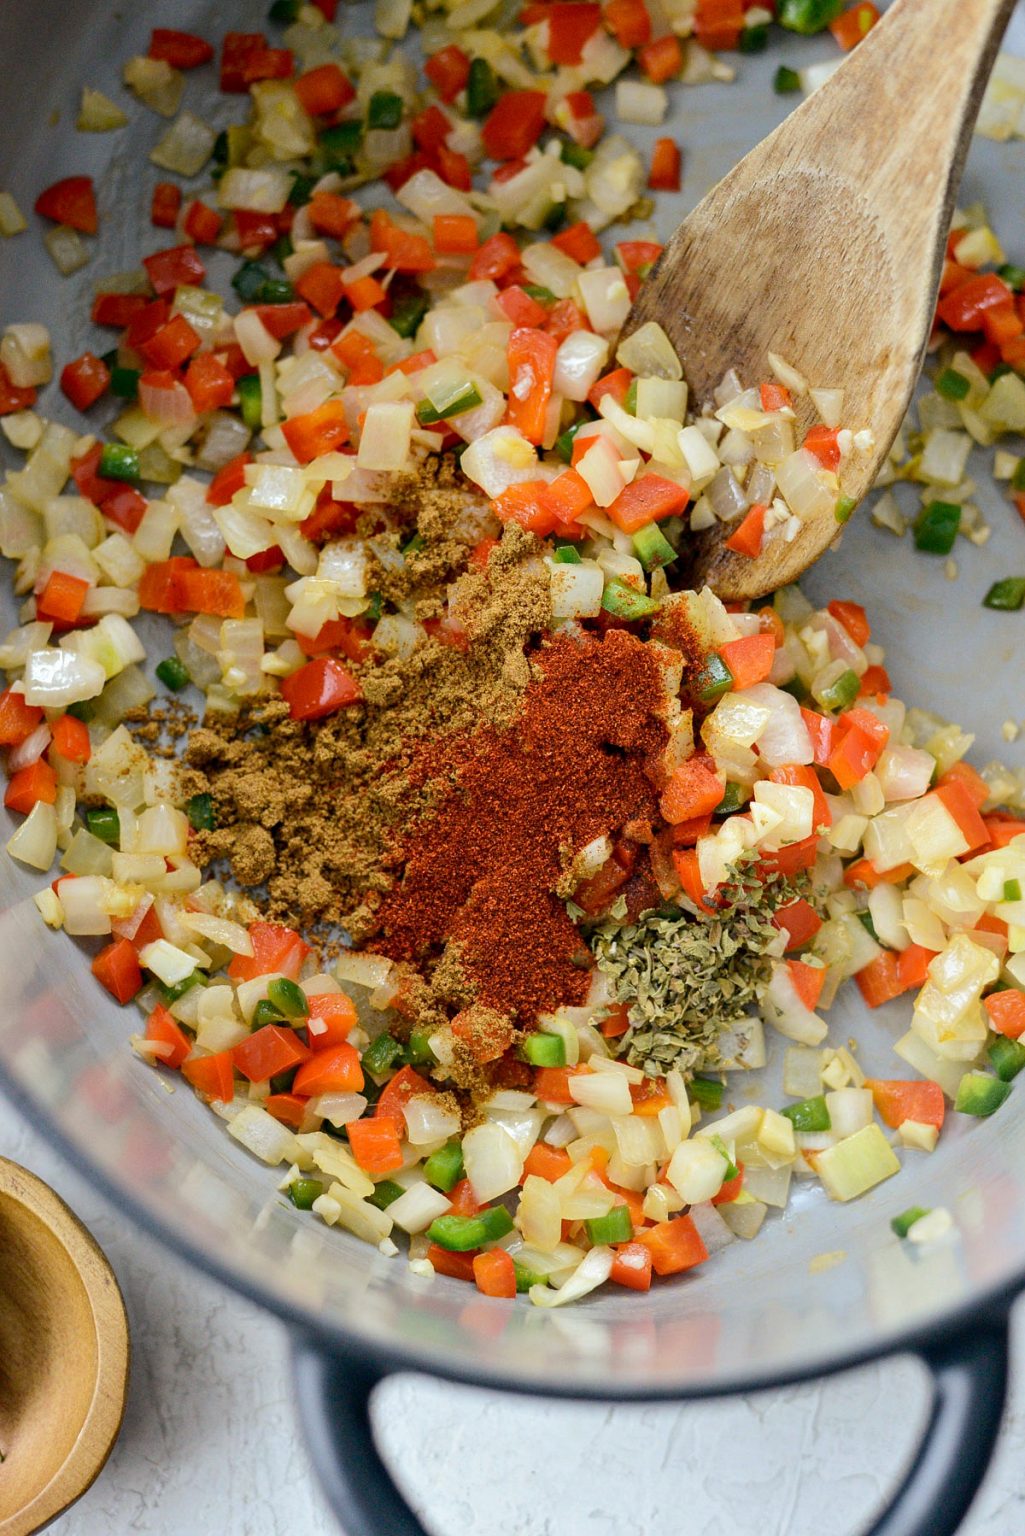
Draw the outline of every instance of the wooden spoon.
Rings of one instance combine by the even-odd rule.
[[[12,1162],[0,1158],[0,1454],[0,1536],[24,1536],[41,1529],[85,1492],[105,1463],[121,1426],[128,1380],[129,1338],[124,1304],[112,1269],[87,1230],[49,1187]]]
[[[986,82],[1016,0],[897,0],[840,69],[714,187],[672,236],[623,327],[626,336],[647,321],[658,321],[675,345],[695,402],[706,403],[731,367],[748,387],[770,378],[769,350],[796,367],[812,386],[844,388],[843,425],[872,430],[875,446],[844,459],[841,492],[859,501],[871,487],[907,411],[929,337],[956,192]],[[727,524],[694,535],[688,580],[706,582],[727,600],[758,597],[796,579],[838,536],[833,511],[805,523],[791,544],[777,536],[754,560],[726,550]],[[798,441],[817,418],[807,397],[796,400]]]

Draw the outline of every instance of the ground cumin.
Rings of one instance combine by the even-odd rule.
[[[212,794],[217,828],[196,838],[196,855],[204,864],[223,859],[240,885],[264,887],[269,915],[315,930],[343,926],[357,939],[369,929],[370,914],[365,902],[389,887],[400,857],[394,850],[406,826],[436,803],[444,788],[422,773],[414,786],[409,772],[421,745],[470,736],[480,725],[505,726],[514,718],[531,675],[528,653],[550,624],[549,580],[534,537],[514,525],[506,529],[482,570],[467,570],[446,587],[453,628],[419,646],[411,657],[374,660],[356,666],[365,701],[313,726],[292,722],[280,697],[257,701],[236,717],[212,715],[191,736],[184,755],[182,792]],[[428,528],[440,514],[436,497],[424,515]],[[422,601],[440,603],[438,591],[426,584]]]

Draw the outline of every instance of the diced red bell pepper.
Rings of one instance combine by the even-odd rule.
[[[188,70],[209,62],[214,56],[214,46],[196,34],[165,28],[155,28],[152,33],[148,53],[150,58],[163,61],[180,70]]]
[[[157,182],[154,187],[151,202],[150,222],[156,227],[172,229],[176,227],[182,204],[182,190],[178,185],[167,182]]]
[[[941,298],[937,310],[938,316],[949,329],[958,332],[967,332],[981,329],[986,311],[996,307],[1006,306],[1013,298],[1012,292],[1006,283],[994,273],[980,273],[972,276]]]
[[[33,387],[18,387],[13,384],[4,365],[0,362],[0,416],[16,413],[31,408],[37,399],[37,390]]]
[[[651,81],[660,84],[681,73],[683,66],[683,49],[679,38],[671,33],[654,40],[640,49],[638,56],[638,64]],[[671,140],[659,142],[675,143]]]
[[[209,1056],[193,1058],[182,1063],[181,1069],[183,1077],[199,1092],[208,1098],[223,1102],[230,1102],[234,1095],[234,1073],[231,1052],[226,1050]]]
[[[990,841],[989,832],[979,812],[976,796],[963,780],[948,778],[947,782],[932,791],[953,818],[966,840],[969,853],[988,845]]]
[[[398,271],[417,273],[432,271],[436,265],[435,256],[426,237],[403,230],[393,222],[387,212],[378,208],[372,216],[370,226],[370,240],[371,250],[384,252],[387,266]]]
[[[834,472],[839,469],[840,462],[839,433],[837,429],[818,424],[809,429],[802,446],[816,458],[824,469]]]
[[[251,82],[250,69],[252,59],[267,50],[267,42],[263,35],[229,32],[224,36],[220,66],[220,90],[226,93],[246,93]]]
[[[547,52],[552,64],[573,66],[581,64],[583,47],[601,26],[601,9],[599,5],[579,0],[554,0],[554,3],[529,4],[520,15],[520,25],[531,26],[546,23],[548,30]]]
[[[324,317],[334,316],[344,296],[346,284],[342,269],[329,262],[317,262],[305,271],[295,284],[296,292]]]
[[[171,305],[168,299],[164,297],[148,301],[145,307],[137,312],[128,323],[124,339],[127,346],[137,351],[143,343],[151,338],[170,319]]]
[[[388,297],[387,291],[377,279],[370,275],[366,275],[346,284],[345,296],[355,312],[360,313],[377,307],[385,302]]]
[[[584,315],[572,299],[558,301],[547,313],[545,327],[560,343],[569,335],[587,327]]]
[[[872,665],[866,669],[860,680],[859,697],[888,697],[892,691],[892,682],[885,668],[880,665]]]
[[[636,1233],[636,1240],[649,1250],[655,1272],[660,1275],[678,1274],[703,1262],[708,1258],[707,1249],[691,1217],[684,1214]]]
[[[148,508],[148,501],[136,487],[126,484],[122,484],[103,497],[100,506],[103,516],[113,522],[130,536],[135,534]]]
[[[285,304],[251,306],[268,333],[279,340],[284,339],[293,334],[311,321],[312,315],[308,305],[302,302],[293,302]]]
[[[720,776],[706,767],[699,758],[693,757],[677,767],[661,795],[660,810],[663,817],[671,826],[713,812],[722,800],[725,792],[725,784]]]
[[[75,624],[79,617],[90,585],[86,580],[61,571],[53,571],[41,593],[37,597],[37,618],[64,627],[69,627]]]
[[[100,293],[94,298],[91,313],[92,323],[99,325],[120,328],[127,326],[134,317],[147,307],[150,301],[145,295],[136,294]]]
[[[354,1158],[365,1173],[381,1178],[403,1166],[403,1156],[400,1140],[400,1132],[392,1118],[375,1116],[350,1122],[345,1127]]]
[[[776,649],[775,637],[771,634],[760,634],[744,636],[720,646],[718,653],[731,672],[736,690],[743,690],[767,679],[773,667]]]
[[[835,720],[803,707],[800,712],[811,739],[815,763],[819,766],[827,766],[838,736],[838,730]]]
[[[626,486],[607,509],[607,516],[623,531],[632,534],[648,524],[679,514],[684,511],[690,501],[689,492],[677,483],[653,473],[645,473]]]
[[[182,1067],[192,1048],[191,1041],[167,1009],[158,1003],[147,1019],[144,1039],[160,1044],[164,1049],[160,1056],[156,1058],[157,1063],[176,1070]],[[141,976],[133,947],[127,940],[122,940],[130,954],[141,982]]]
[[[652,28],[650,15],[643,0],[610,0],[604,9],[604,21],[613,33],[620,46],[629,50],[640,49],[651,41]]]
[[[215,243],[221,231],[223,221],[221,215],[197,199],[189,204],[185,217],[183,226],[185,234],[196,243],[210,245]]]
[[[813,1011],[817,1007],[824,985],[826,972],[824,967],[813,967],[798,959],[788,958],[786,963],[794,990],[806,1009]]]
[[[180,568],[176,577],[176,591],[181,611],[205,614],[228,619],[241,619],[245,613],[245,600],[238,577],[234,571],[193,567]]]
[[[233,1048],[231,1052],[235,1068],[251,1082],[263,1082],[303,1064],[309,1059],[310,1053],[293,1029],[287,1026],[271,1024],[261,1028]]]
[[[445,143],[452,131],[453,124],[443,111],[435,104],[431,104],[413,118],[410,125],[414,141],[420,149],[430,153],[436,150]]]
[[[424,73],[445,103],[451,103],[468,82],[470,67],[470,58],[454,44],[445,47],[430,56],[424,66]]]
[[[307,1101],[289,1093],[269,1094],[262,1102],[261,1107],[274,1118],[296,1131],[301,1130],[309,1110]]]
[[[293,1090],[297,1095],[316,1096],[325,1093],[357,1092],[364,1086],[364,1076],[358,1052],[351,1044],[346,1042],[313,1053],[300,1069],[293,1082]]]
[[[789,844],[773,852],[761,852],[757,867],[762,876],[777,874],[790,878],[802,871],[812,868],[816,860],[818,839],[814,834],[806,839]]]
[[[307,71],[296,79],[293,87],[305,110],[312,116],[328,115],[339,111],[356,98],[355,87],[336,63],[327,63]]]
[[[840,47],[845,51],[850,51],[863,39],[880,18],[880,12],[872,0],[860,0],[829,24],[829,29]]]
[[[679,191],[681,187],[682,171],[682,161],[681,152],[676,141],[668,137],[661,137],[654,142],[648,179],[648,187],[653,190],[672,191]]]
[[[906,990],[900,977],[897,954],[885,950],[854,976],[865,1003],[871,1008],[876,1008],[898,997]]]
[[[544,437],[552,388],[558,344],[549,333],[530,327],[516,327],[510,335],[507,350],[510,383],[508,394],[508,420],[532,443],[540,446]]]
[[[871,1090],[875,1107],[886,1125],[896,1129],[907,1120],[942,1128],[945,1117],[945,1104],[943,1091],[938,1084],[930,1081],[906,1080],[867,1080],[865,1086]]]
[[[697,852],[694,848],[674,848],[672,850],[672,860],[683,891],[699,910],[707,914],[712,914],[716,910],[709,902],[700,870]]]
[[[744,26],[744,9],[742,0],[699,0],[695,23],[694,34],[701,46],[712,51],[731,49],[738,47]]]
[[[661,244],[651,241],[636,240],[620,242],[615,247],[616,258],[624,273],[643,277],[647,275],[661,254],[663,248]]]
[[[272,215],[249,210],[235,209],[233,213],[235,229],[242,252],[250,253],[261,250],[275,243],[278,237],[278,227],[276,218]]]
[[[352,200],[335,193],[319,192],[314,194],[307,206],[308,215],[313,226],[317,232],[341,239],[352,225],[360,218],[361,210]]]
[[[861,887],[871,890],[880,884],[901,884],[913,874],[913,866],[905,863],[883,872],[878,871],[869,859],[863,858],[849,865],[844,872],[844,884],[851,888]]]
[[[323,718],[362,699],[361,686],[344,667],[332,657],[320,657],[309,662],[281,682],[281,692],[289,706],[291,718],[295,720],[314,720]]]
[[[613,855],[596,872],[578,885],[574,893],[574,901],[587,915],[596,915],[607,908],[615,895],[629,879],[631,871],[620,864]]]
[[[309,1048],[314,1052],[346,1043],[349,1035],[357,1022],[356,1007],[347,995],[339,992],[314,995],[308,999],[309,1019],[324,1028],[315,1030],[310,1023],[307,1029]]]
[[[471,263],[468,274],[470,281],[489,280],[498,281],[520,266],[520,250],[512,236],[504,232],[500,232],[483,242]]]
[[[725,543],[725,547],[748,558],[755,558],[760,554],[764,536],[764,528],[767,506],[755,503]]]
[[[552,1147],[543,1142],[536,1142],[525,1158],[520,1181],[521,1186],[529,1176],[541,1177],[548,1182],[553,1183],[570,1171],[573,1165],[568,1153],[564,1149]]]
[[[207,489],[206,500],[210,505],[221,506],[229,504],[235,494],[245,487],[245,467],[252,462],[252,456],[244,451],[219,470]]]
[[[71,176],[58,181],[39,194],[34,205],[36,213],[86,234],[96,234],[98,226],[97,210],[93,180],[88,176]]]
[[[485,120],[482,129],[482,139],[487,155],[493,160],[506,160],[522,158],[537,141],[545,125],[545,108],[547,99],[544,92],[529,90],[510,90],[502,95]]]
[[[898,954],[898,975],[904,990],[915,989],[923,986],[927,978],[928,968],[936,953],[916,944],[912,944]]]
[[[52,751],[69,762],[84,764],[89,761],[91,754],[91,744],[88,729],[84,722],[71,715],[62,715],[51,723]]]
[[[233,981],[244,981],[265,975],[280,974],[292,980],[297,980],[309,948],[295,931],[282,925],[257,920],[249,926],[248,932],[253,948],[253,956],[235,955],[228,967],[228,975]]]
[[[557,520],[555,514],[547,503],[548,483],[543,481],[531,481],[509,486],[494,499],[492,506],[496,516],[503,523],[513,522],[543,538],[555,530]]]
[[[193,246],[185,244],[155,252],[144,258],[142,263],[148,274],[155,293],[159,296],[172,292],[181,285],[198,286],[205,280],[206,269]]]
[[[515,1265],[511,1255],[501,1247],[476,1254],[472,1260],[472,1273],[478,1289],[483,1295],[493,1298],[504,1299],[516,1298],[517,1290]],[[575,9],[575,5],[567,8]]]
[[[1025,993],[1016,989],[1009,989],[992,993],[983,1000],[991,1028],[998,1033],[1012,1039],[1019,1039],[1025,1032]]]
[[[65,365],[61,373],[60,387],[75,408],[80,411],[88,410],[105,392],[109,386],[111,378],[110,370],[102,360],[87,350],[81,356]]]
[[[787,949],[800,948],[811,940],[822,926],[822,919],[808,901],[803,898],[799,898],[787,905],[776,910],[772,919],[774,926],[787,932],[788,936]]]
[[[143,978],[135,948],[128,939],[120,939],[103,947],[91,962],[92,972],[104,987],[123,1005],[130,1001],[142,988]],[[169,1065],[180,1066],[180,1061],[170,1061]],[[188,1055],[189,1043],[185,1040],[185,1054]],[[147,1033],[147,1038],[154,1038]]]
[[[184,377],[184,383],[197,413],[201,415],[209,411],[226,407],[231,403],[235,387],[235,380],[227,368],[213,353],[201,353],[192,357]]]
[[[847,790],[863,780],[874,767],[882,750],[871,736],[856,725],[843,731],[828,760],[828,767],[842,789]]]
[[[304,464],[339,448],[348,441],[349,432],[345,408],[341,400],[329,400],[312,411],[289,419],[282,424],[282,431],[288,445],[300,464]]]
[[[600,244],[594,232],[586,221],[581,220],[552,236],[550,243],[573,260],[584,266],[602,254]]]
[[[26,704],[23,693],[9,687],[0,694],[0,747],[16,746],[21,744],[43,720],[43,710],[36,706],[30,706]]]
[[[849,600],[834,600],[828,603],[828,611],[843,627],[858,646],[863,647],[868,643],[871,637],[871,628],[862,605]]]
[[[158,371],[171,371],[180,368],[200,347],[199,337],[184,315],[176,314],[149,339],[142,343],[139,350],[152,368]]]
[[[439,254],[474,254],[479,248],[479,236],[475,219],[469,214],[439,214],[434,216],[432,231],[434,247]],[[514,321],[514,323],[538,323],[534,321]]]
[[[430,1244],[426,1256],[436,1273],[472,1283],[474,1279],[473,1262],[475,1254],[468,1252],[457,1252],[448,1250],[437,1244]]]
[[[34,763],[15,772],[8,782],[3,802],[7,808],[27,815],[39,801],[51,805],[55,803],[57,784],[55,772],[49,763],[41,758]]]
[[[593,500],[590,488],[576,470],[569,467],[548,484],[547,488],[538,494],[540,503],[547,510],[565,527],[572,525],[580,514],[592,505]]]

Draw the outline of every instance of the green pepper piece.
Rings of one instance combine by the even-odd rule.
[[[286,977],[276,977],[268,985],[268,999],[285,1019],[292,1023],[305,1021],[309,1017],[310,1009],[306,996],[301,987],[294,981]]]
[[[782,26],[803,35],[810,35],[822,31],[841,14],[845,0],[780,0],[777,12],[777,19]]]
[[[243,422],[250,432],[258,432],[262,426],[262,388],[259,374],[250,374],[239,379],[236,386],[238,392],[241,412]]]
[[[379,1209],[384,1210],[405,1192],[403,1188],[392,1180],[385,1178],[376,1183],[373,1193],[366,1197],[369,1202]]]
[[[1006,263],[997,268],[997,275],[1011,288],[1016,292],[1020,292],[1025,286],[1025,268],[1012,264]]]
[[[727,1183],[738,1177],[739,1169],[733,1160],[723,1139],[718,1134],[714,1134],[708,1139],[723,1158],[727,1166],[723,1182]]]
[[[1025,578],[1009,577],[998,581],[992,585],[983,600],[983,606],[998,611],[1019,611],[1025,604]]]
[[[90,723],[94,718],[95,710],[93,701],[80,701],[65,706],[65,712],[84,723]]]
[[[274,0],[268,13],[268,20],[281,25],[291,25],[297,21],[301,6],[302,0]]]
[[[711,704],[716,702],[727,692],[731,690],[734,684],[734,678],[726,662],[716,652],[707,656],[704,663],[691,680],[690,687],[697,699],[702,703]]]
[[[257,302],[267,305],[274,305],[291,303],[295,298],[295,293],[292,283],[287,279],[268,276],[266,280],[262,285],[257,296]]]
[[[231,279],[231,285],[243,303],[257,302],[264,284],[269,281],[270,275],[264,266],[253,260],[246,260],[238,268]]]
[[[831,1130],[831,1119],[824,1095],[819,1095],[782,1108],[781,1114],[792,1122],[796,1132],[815,1132]]]
[[[384,1076],[404,1056],[403,1045],[388,1033],[384,1032],[376,1037],[362,1054],[362,1064],[365,1071],[376,1077]]]
[[[999,1080],[1009,1083],[1025,1066],[1025,1049],[1020,1040],[1014,1040],[998,1034],[989,1047],[987,1053]]]
[[[113,394],[122,399],[134,399],[138,393],[138,384],[142,371],[115,364],[111,371],[111,390]]]
[[[469,381],[460,389],[456,396],[441,410],[436,409],[428,399],[423,400],[416,406],[416,416],[420,425],[425,426],[435,424],[471,410],[482,404],[482,397],[474,384]]]
[[[891,1228],[896,1235],[902,1239],[906,1238],[910,1229],[917,1221],[930,1214],[930,1208],[911,1207],[891,1220]]]
[[[822,705],[832,711],[841,711],[849,707],[858,696],[860,688],[860,679],[852,669],[847,669],[831,684],[822,690],[821,697]]]
[[[750,27],[745,27],[741,32],[739,40],[739,52],[748,55],[759,54],[765,51],[768,45],[769,37],[769,28],[765,23]]]
[[[517,1293],[526,1293],[535,1285],[549,1285],[548,1276],[528,1268],[514,1259],[514,1267]]]
[[[573,442],[579,430],[585,424],[583,417],[564,431],[557,439],[555,445],[555,450],[558,456],[567,464],[571,463],[572,459]]]
[[[406,1049],[406,1054],[409,1064],[415,1067],[432,1063],[436,1060],[429,1042],[429,1036],[427,1031],[413,1029],[410,1034]]]
[[[776,72],[773,83],[775,93],[781,95],[798,93],[801,89],[801,83],[799,73],[788,66],[780,65]]]
[[[549,289],[541,285],[531,284],[524,284],[524,291],[537,302],[548,308],[556,302],[556,295]]]
[[[600,606],[607,611],[630,622],[646,618],[658,611],[660,603],[618,578],[612,577],[606,581]]]
[[[449,1193],[464,1175],[464,1167],[461,1143],[457,1140],[452,1140],[429,1156],[423,1166],[423,1173],[427,1182],[444,1193]]]
[[[438,1217],[431,1223],[427,1233],[429,1240],[450,1251],[468,1252],[481,1247],[486,1242],[495,1241],[512,1230],[513,1224],[507,1210],[501,1206],[491,1206],[471,1217],[448,1214]]]
[[[173,691],[178,691],[191,682],[191,676],[188,670],[177,656],[169,656],[155,666],[155,673],[158,679]]]
[[[514,1223],[506,1207],[501,1205],[492,1205],[481,1210],[475,1218],[482,1223],[484,1230],[483,1242],[488,1243],[495,1242],[507,1235],[513,1230]]]
[[[467,115],[474,118],[484,118],[497,103],[501,92],[494,70],[488,61],[478,57],[471,60],[466,90],[466,107]]]
[[[363,126],[358,120],[349,120],[328,128],[319,136],[318,147],[329,159],[331,163],[350,162],[360,148],[363,140]]]
[[[223,130],[217,134],[211,153],[211,158],[214,164],[221,167],[227,167],[229,159],[229,144],[227,132]]]
[[[367,125],[369,129],[391,130],[399,127],[402,121],[403,111],[403,102],[401,97],[394,92],[379,90],[371,95],[367,112]]]
[[[647,572],[672,563],[677,559],[677,552],[663,534],[656,523],[649,523],[632,536],[633,551]]]
[[[633,1225],[628,1207],[624,1204],[612,1207],[608,1213],[601,1217],[587,1219],[585,1224],[589,1240],[593,1246],[617,1244],[630,1241],[633,1236]]]
[[[1021,882],[1017,879],[1009,879],[1004,881],[1003,894],[1003,902],[1016,902],[1022,900],[1022,891]]]
[[[857,499],[842,494],[837,500],[834,510],[836,523],[843,525],[849,520],[857,506]]]
[[[101,477],[126,481],[137,481],[140,475],[138,450],[123,444],[105,443],[102,448],[98,468],[98,472]]]
[[[982,1118],[987,1117],[995,1112],[1007,1098],[1011,1091],[1009,1082],[977,1072],[968,1072],[961,1078],[955,1100],[955,1109],[959,1112]]]
[[[532,1065],[538,1067],[560,1067],[566,1065],[566,1057],[565,1042],[560,1035],[540,1032],[528,1036],[524,1041],[522,1047],[523,1059]]]
[[[747,800],[747,793],[744,786],[734,781],[727,781],[723,798],[713,812],[716,817],[720,817],[733,814],[741,809]]]
[[[914,524],[914,542],[919,551],[940,555],[949,555],[954,545],[960,525],[962,510],[959,504],[934,501],[928,504],[919,515]]]
[[[635,377],[631,381],[628,387],[624,398],[623,405],[624,410],[630,414],[636,416],[637,408],[637,381]]]
[[[571,165],[580,170],[586,170],[594,158],[594,151],[572,142],[566,142],[561,145],[560,157],[564,163]]]
[[[89,833],[101,841],[110,845],[118,845],[120,837],[119,815],[116,809],[104,807],[95,809],[87,809],[85,813],[86,826]]]
[[[1011,486],[1014,491],[1019,492],[1025,492],[1025,457],[1018,461],[1011,479]]]
[[[553,558],[557,563],[574,564],[582,563],[580,553],[572,543],[567,542],[557,545],[554,551]]]
[[[969,395],[971,387],[970,380],[961,373],[952,368],[947,368],[940,373],[935,382],[936,391],[942,397],[950,401],[962,401]]]
[[[275,1004],[268,998],[260,1000],[256,1003],[252,1018],[252,1027],[257,1029],[269,1024],[279,1024],[283,1022],[282,1014]]]
[[[199,793],[189,798],[186,807],[186,812],[191,825],[195,831],[211,830],[216,826],[213,798],[210,793]]]
[[[688,1096],[703,1109],[714,1110],[721,1107],[724,1094],[724,1085],[721,1081],[695,1076],[688,1085]]]
[[[425,546],[425,541],[422,534],[417,532],[405,544],[400,547],[400,554],[404,557],[421,551]]]
[[[300,1178],[293,1181],[289,1186],[287,1192],[292,1204],[298,1209],[308,1211],[312,1209],[314,1201],[324,1193],[324,1186],[320,1181],[308,1178]]]
[[[856,913],[858,919],[869,934],[878,944],[879,936],[876,930],[870,911],[867,910]]]
[[[206,985],[206,977],[198,971],[194,971],[189,975],[179,982],[169,986],[154,978],[153,984],[165,1006],[177,1001],[187,992],[197,985]]]

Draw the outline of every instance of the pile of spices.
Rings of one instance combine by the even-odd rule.
[[[404,877],[379,902],[376,915],[379,931],[372,948],[427,968],[454,948],[474,1001],[529,1026],[540,1012],[582,1001],[589,987],[590,954],[556,889],[572,857],[596,838],[612,833],[632,818],[651,817],[657,804],[651,774],[666,743],[664,674],[656,653],[629,633],[613,629],[602,638],[592,634],[559,636],[540,655],[541,676],[527,688],[521,715],[509,730],[480,730],[469,756],[455,766],[450,790],[441,805],[415,825],[402,846]]]

